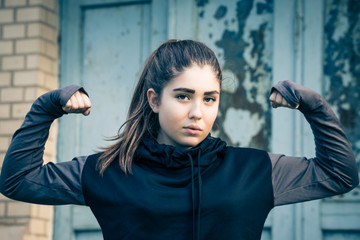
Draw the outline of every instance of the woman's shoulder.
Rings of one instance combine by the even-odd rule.
[[[226,148],[227,151],[241,152],[245,152],[262,153],[267,153],[267,151],[266,150],[258,149],[259,148],[243,147],[227,145]]]
[[[103,153],[104,152],[97,152],[99,153],[95,153],[87,156],[87,157],[84,164],[84,169],[96,169],[96,166],[98,161],[100,157]]]
[[[95,160],[99,159],[99,157],[104,153],[102,152],[97,152],[99,153],[95,153],[88,156],[86,161],[97,161]]]
[[[242,147],[226,146],[225,151],[225,156],[230,157],[252,158],[262,158],[269,159],[269,155],[267,151],[260,149],[244,147]]]

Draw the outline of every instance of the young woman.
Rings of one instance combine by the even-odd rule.
[[[260,150],[227,146],[222,140],[209,135],[218,111],[222,73],[215,54],[202,43],[189,40],[168,40],[153,52],[146,63],[133,96],[127,120],[115,143],[100,153],[76,158],[69,162],[49,163],[43,166],[42,156],[49,128],[53,120],[67,113],[90,113],[91,103],[84,89],[78,86],[70,86],[47,93],[36,100],[21,127],[14,135],[3,164],[0,181],[2,194],[17,200],[41,204],[76,204],[89,206],[99,222],[105,239],[260,239],[264,222],[270,210],[275,206],[317,199],[347,192],[358,184],[358,172],[351,147],[337,119],[324,99],[315,92],[289,81],[280,82],[272,90],[270,101],[273,107],[283,106],[300,110],[311,125],[315,139],[316,157],[310,159],[273,154]]]

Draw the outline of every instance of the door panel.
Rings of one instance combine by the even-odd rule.
[[[116,134],[121,124],[125,121],[132,94],[142,65],[144,61],[143,56],[149,52],[149,47],[146,41],[149,37],[148,29],[149,17],[149,4],[144,5],[131,5],[108,8],[103,8],[89,9],[84,12],[83,53],[82,57],[83,61],[82,73],[83,85],[90,95],[93,105],[91,114],[81,123],[80,146],[80,155],[87,154],[106,144],[102,139]]]
[[[90,115],[86,117],[71,115],[61,118],[59,124],[58,161],[67,161],[76,156],[91,154],[110,143],[103,138],[115,136],[119,128],[125,120],[132,93],[143,65],[153,46],[166,39],[166,20],[167,16],[166,12],[167,8],[164,0],[148,1],[84,0],[80,1],[61,1],[61,66],[60,70],[61,74],[60,86],[64,86],[72,84],[82,85],[88,93],[92,102],[92,110]],[[88,207],[80,206],[60,206],[55,209],[54,240],[69,239],[101,239],[102,235],[98,223]],[[164,8],[159,8],[161,4]]]

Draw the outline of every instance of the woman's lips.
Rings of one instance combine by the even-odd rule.
[[[199,134],[202,130],[201,128],[197,126],[192,125],[190,126],[184,127],[185,131],[191,135],[194,135]]]

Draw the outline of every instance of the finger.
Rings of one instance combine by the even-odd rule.
[[[78,101],[75,95],[72,95],[70,99],[71,103],[71,111],[73,111],[77,109],[78,109]]]
[[[276,108],[281,106],[281,101],[280,103],[281,98],[281,94],[280,96],[279,92],[275,91],[277,92],[274,92],[274,97],[273,97],[274,99],[272,103],[272,105],[275,109]]]
[[[82,93],[81,92],[81,96],[84,104],[84,108],[86,108],[86,109],[91,107],[91,102],[89,98],[86,94]]]
[[[79,95],[81,97],[81,101],[82,105],[80,106],[83,107],[79,109],[79,113],[80,112],[84,115],[86,116],[90,114],[91,108],[91,102],[89,98],[86,94],[81,92]]]
[[[91,110],[91,108],[86,109],[83,113],[83,115],[88,116],[90,114]]]
[[[71,108],[72,105],[71,100],[70,98],[65,105],[64,107],[69,108]]]
[[[65,106],[64,108],[63,106],[64,111],[66,111],[68,113],[75,113],[79,112],[79,106],[78,108],[79,104],[77,98],[75,94],[73,94],[67,102]]]
[[[275,101],[278,106],[281,106],[282,102],[282,98],[281,94],[277,92],[275,97]]]
[[[275,101],[276,91],[275,91],[273,92],[272,92],[269,98],[270,101],[273,102]]]
[[[83,98],[80,92],[78,90],[74,95],[75,99],[76,98],[78,105],[78,110],[80,110],[84,109],[84,104],[85,106],[83,99]]]
[[[281,105],[285,107],[291,107],[285,99],[285,98],[282,97],[281,100]]]
[[[273,108],[277,108],[277,104],[275,103],[276,95],[277,91],[275,90],[276,91],[272,92],[269,98],[270,103]]]
[[[92,105],[90,100],[88,96],[86,95],[84,96],[85,110],[84,115],[89,115],[91,110]]]
[[[65,106],[62,107],[63,110],[68,113],[71,111],[71,105],[72,107],[71,99],[69,99],[65,105]]]
[[[82,93],[81,95],[83,100],[84,106],[83,113],[82,111],[83,115],[85,115],[86,116],[90,114],[92,104],[91,106],[91,102],[89,98],[86,94]]]

